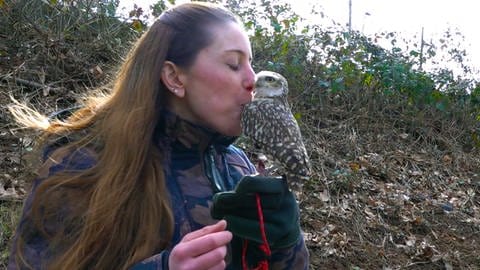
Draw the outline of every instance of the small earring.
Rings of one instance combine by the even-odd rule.
[[[178,89],[174,88],[172,88],[171,91],[172,91],[176,94],[178,91]]]

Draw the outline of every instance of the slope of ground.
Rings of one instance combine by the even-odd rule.
[[[350,108],[348,100],[311,108],[312,119],[304,119],[302,128],[313,163],[314,173],[310,181],[305,184],[305,200],[301,202],[302,224],[311,254],[311,269],[480,269],[480,175],[478,151],[471,143],[472,126],[467,126],[457,117],[442,117],[427,111],[410,114],[406,111],[381,109],[373,110],[360,106]],[[21,202],[27,188],[24,181],[31,178],[31,173],[25,162],[25,153],[29,151],[32,136],[13,131],[4,105],[10,102],[7,93],[12,90],[5,83],[0,98],[2,106],[0,122],[0,213],[0,268],[4,268],[8,254],[8,241],[16,224]],[[38,97],[50,110],[53,97]]]
[[[346,104],[328,108],[332,113],[318,114],[318,129],[311,126],[303,128],[309,140],[316,174],[308,184],[306,200],[302,205],[304,226],[312,254],[311,269],[480,269],[480,194],[480,183],[478,150],[471,145],[474,127],[457,117],[445,116],[438,112],[423,110],[410,113],[400,107],[381,107],[367,110],[364,106],[354,110]]]

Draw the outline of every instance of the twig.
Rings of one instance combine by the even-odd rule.
[[[44,85],[43,85],[39,83],[19,78],[9,78],[12,79],[17,83],[22,84],[28,86],[39,88],[44,88],[48,86]]]
[[[54,88],[48,85],[44,85],[36,82],[30,81],[23,79],[15,77],[9,76],[11,75],[7,75],[0,78],[3,80],[12,80],[16,82],[18,84],[20,84],[32,87],[39,88],[43,89],[43,93],[45,97],[46,96],[50,93],[50,91],[58,92],[62,90],[64,88],[58,87]]]

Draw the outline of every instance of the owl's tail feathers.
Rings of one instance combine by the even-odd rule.
[[[290,174],[288,173],[283,176],[286,178],[289,188],[295,196],[298,203],[302,202],[303,198],[303,186],[304,182],[308,180],[310,178],[307,176],[303,176],[295,174]]]

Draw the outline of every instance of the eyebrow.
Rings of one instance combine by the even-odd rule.
[[[239,49],[229,49],[224,51],[226,52],[224,53],[236,53],[240,54],[244,56],[249,55],[243,51]],[[252,60],[252,56],[249,56],[248,58],[251,63]]]

